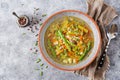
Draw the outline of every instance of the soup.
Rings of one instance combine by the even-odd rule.
[[[52,22],[48,28],[47,28],[44,39],[45,41],[45,47],[48,54],[53,60],[61,64],[68,65],[76,64],[84,60],[89,56],[90,52],[93,47],[94,43],[93,33],[88,24],[84,21],[76,17],[70,16],[65,16],[63,17],[58,19]]]

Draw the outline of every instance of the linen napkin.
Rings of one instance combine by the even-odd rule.
[[[101,55],[104,53],[105,53],[105,49],[108,41],[108,39],[106,35],[105,27],[107,26],[108,28],[108,26],[112,21],[114,18],[118,16],[115,9],[109,5],[104,2],[104,0],[87,0],[88,10],[87,14],[91,16],[97,23],[99,27],[101,33],[102,43],[101,49],[98,56],[97,57],[89,66],[81,70],[74,71],[75,74],[78,74],[86,76],[90,79],[88,80],[104,80],[105,78],[105,74],[109,67],[110,62],[109,59],[108,55],[106,54],[103,66],[99,69],[97,69],[99,60]]]

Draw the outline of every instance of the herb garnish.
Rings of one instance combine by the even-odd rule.
[[[47,15],[47,14],[43,14],[42,17],[48,16]]]

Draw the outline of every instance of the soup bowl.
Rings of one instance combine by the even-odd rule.
[[[48,63],[57,68],[63,70],[72,71],[81,69],[88,66],[88,65],[92,63],[94,59],[98,56],[101,46],[101,36],[98,25],[96,23],[90,16],[80,11],[76,10],[64,10],[60,11],[56,13],[55,13],[48,18],[43,24],[40,29],[38,37],[38,45],[41,53],[44,58]],[[59,63],[55,61],[49,56],[44,44],[45,40],[45,33],[50,24],[55,20],[64,16],[73,16],[81,19],[87,23],[91,29],[93,33],[94,40],[94,44],[89,56],[84,60],[74,65],[64,65]]]

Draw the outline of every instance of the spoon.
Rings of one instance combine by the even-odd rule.
[[[20,28],[21,27],[25,27],[29,25],[30,25],[29,20],[29,19],[26,15],[18,16],[15,12],[11,13],[18,18],[17,22]]]
[[[19,19],[21,18],[14,12],[12,14],[18,18]]]
[[[105,53],[104,51],[100,58],[98,64],[97,69],[99,69],[103,66],[106,54],[110,43],[112,39],[116,38],[116,37],[118,34],[118,28],[116,24],[115,24],[111,25],[111,26],[108,31],[107,35],[108,39],[108,42],[105,49]]]

